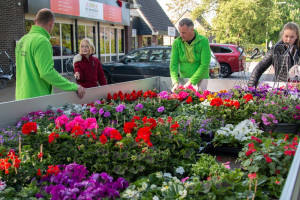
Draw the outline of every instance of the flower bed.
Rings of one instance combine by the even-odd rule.
[[[1,130],[0,139],[1,144],[0,151],[0,195],[9,198],[30,198],[61,199],[65,198],[82,199],[113,198],[128,199],[204,199],[210,198],[252,199],[256,198],[263,199],[279,197],[298,143],[298,136],[265,132],[259,128],[264,123],[299,123],[299,111],[300,107],[299,92],[296,87],[291,87],[287,90],[280,88],[274,90],[267,85],[263,85],[256,89],[246,87],[213,93],[208,91],[198,92],[191,88],[181,88],[175,93],[152,91],[133,91],[129,93],[117,92],[87,105],[68,105],[58,108],[50,108],[46,112],[36,111],[25,116],[13,127],[9,127]],[[242,149],[237,158],[241,163],[241,169],[230,170],[230,163],[216,162],[216,158],[206,154],[198,154],[200,148],[206,145],[205,137],[211,138],[213,145],[219,147],[237,147]],[[281,111],[280,115],[276,115],[275,107]],[[262,109],[270,105],[276,105],[269,109]],[[271,116],[271,121],[266,116]]]

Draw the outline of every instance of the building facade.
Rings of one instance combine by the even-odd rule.
[[[159,45],[163,45],[163,36],[168,36],[168,27],[174,27],[173,25],[156,0],[62,0],[0,0],[0,52],[7,51],[14,60],[15,56],[14,50],[17,42],[20,38],[30,31],[31,27],[34,23],[35,16],[40,9],[45,8],[49,8],[55,13],[56,19],[55,26],[51,34],[51,43],[53,47],[54,68],[61,73],[66,72],[65,67],[66,60],[72,57],[79,52],[80,41],[84,38],[89,38],[93,41],[96,51],[95,56],[99,58],[102,63],[116,61],[133,49],[142,46]],[[5,71],[9,72],[9,62],[3,53],[0,57],[0,65],[2,65]]]

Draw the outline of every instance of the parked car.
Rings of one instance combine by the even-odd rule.
[[[170,62],[171,50],[171,46],[157,46],[153,47],[143,47],[132,51],[116,62],[104,63],[102,65],[104,73],[108,83],[114,83],[134,80],[148,78],[158,76],[166,77],[170,77],[169,66]],[[210,78],[219,78],[220,66],[217,60],[212,53],[211,61],[210,66]]]
[[[246,66],[246,57],[245,52],[241,55],[242,49],[237,46],[238,45],[226,44],[217,44],[211,43],[210,46],[216,57],[221,66],[221,70],[220,75],[224,78],[229,76],[230,75],[234,72],[238,72],[243,70]],[[239,60],[240,54],[241,58]]]

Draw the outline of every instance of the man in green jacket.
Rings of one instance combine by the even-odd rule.
[[[50,35],[55,23],[55,17],[52,11],[48,9],[41,9],[37,14],[35,21],[35,25],[31,28],[30,32],[21,38],[21,39],[17,44],[15,52],[16,56],[16,82],[15,99],[18,100],[52,94],[53,92],[53,86],[66,91],[76,91],[80,99],[85,95],[85,89],[81,86],[74,83],[63,77],[53,68],[54,64],[53,57],[52,59],[53,51],[50,41]]]
[[[196,85],[203,79],[209,79],[209,68],[211,56],[211,52],[208,40],[207,38],[199,34],[194,28],[193,21],[187,18],[183,18],[179,23],[179,28],[180,37],[176,38],[172,46],[172,49],[170,65],[170,74],[172,81],[172,93],[179,87],[178,76],[178,66],[179,68],[179,73],[181,78],[189,78],[189,81],[183,86],[186,87],[192,84],[192,85]]]

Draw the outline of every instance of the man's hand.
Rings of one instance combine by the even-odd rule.
[[[79,80],[80,79],[80,75],[79,72],[75,72],[74,76],[76,80]]]
[[[179,86],[179,83],[178,82],[174,84],[171,91],[174,92],[176,91],[174,90],[177,90]]]
[[[184,86],[184,88],[186,88],[192,84],[190,81],[190,79]]]
[[[83,98],[83,97],[85,93],[85,88],[79,85],[78,84],[77,94],[80,99]]]

